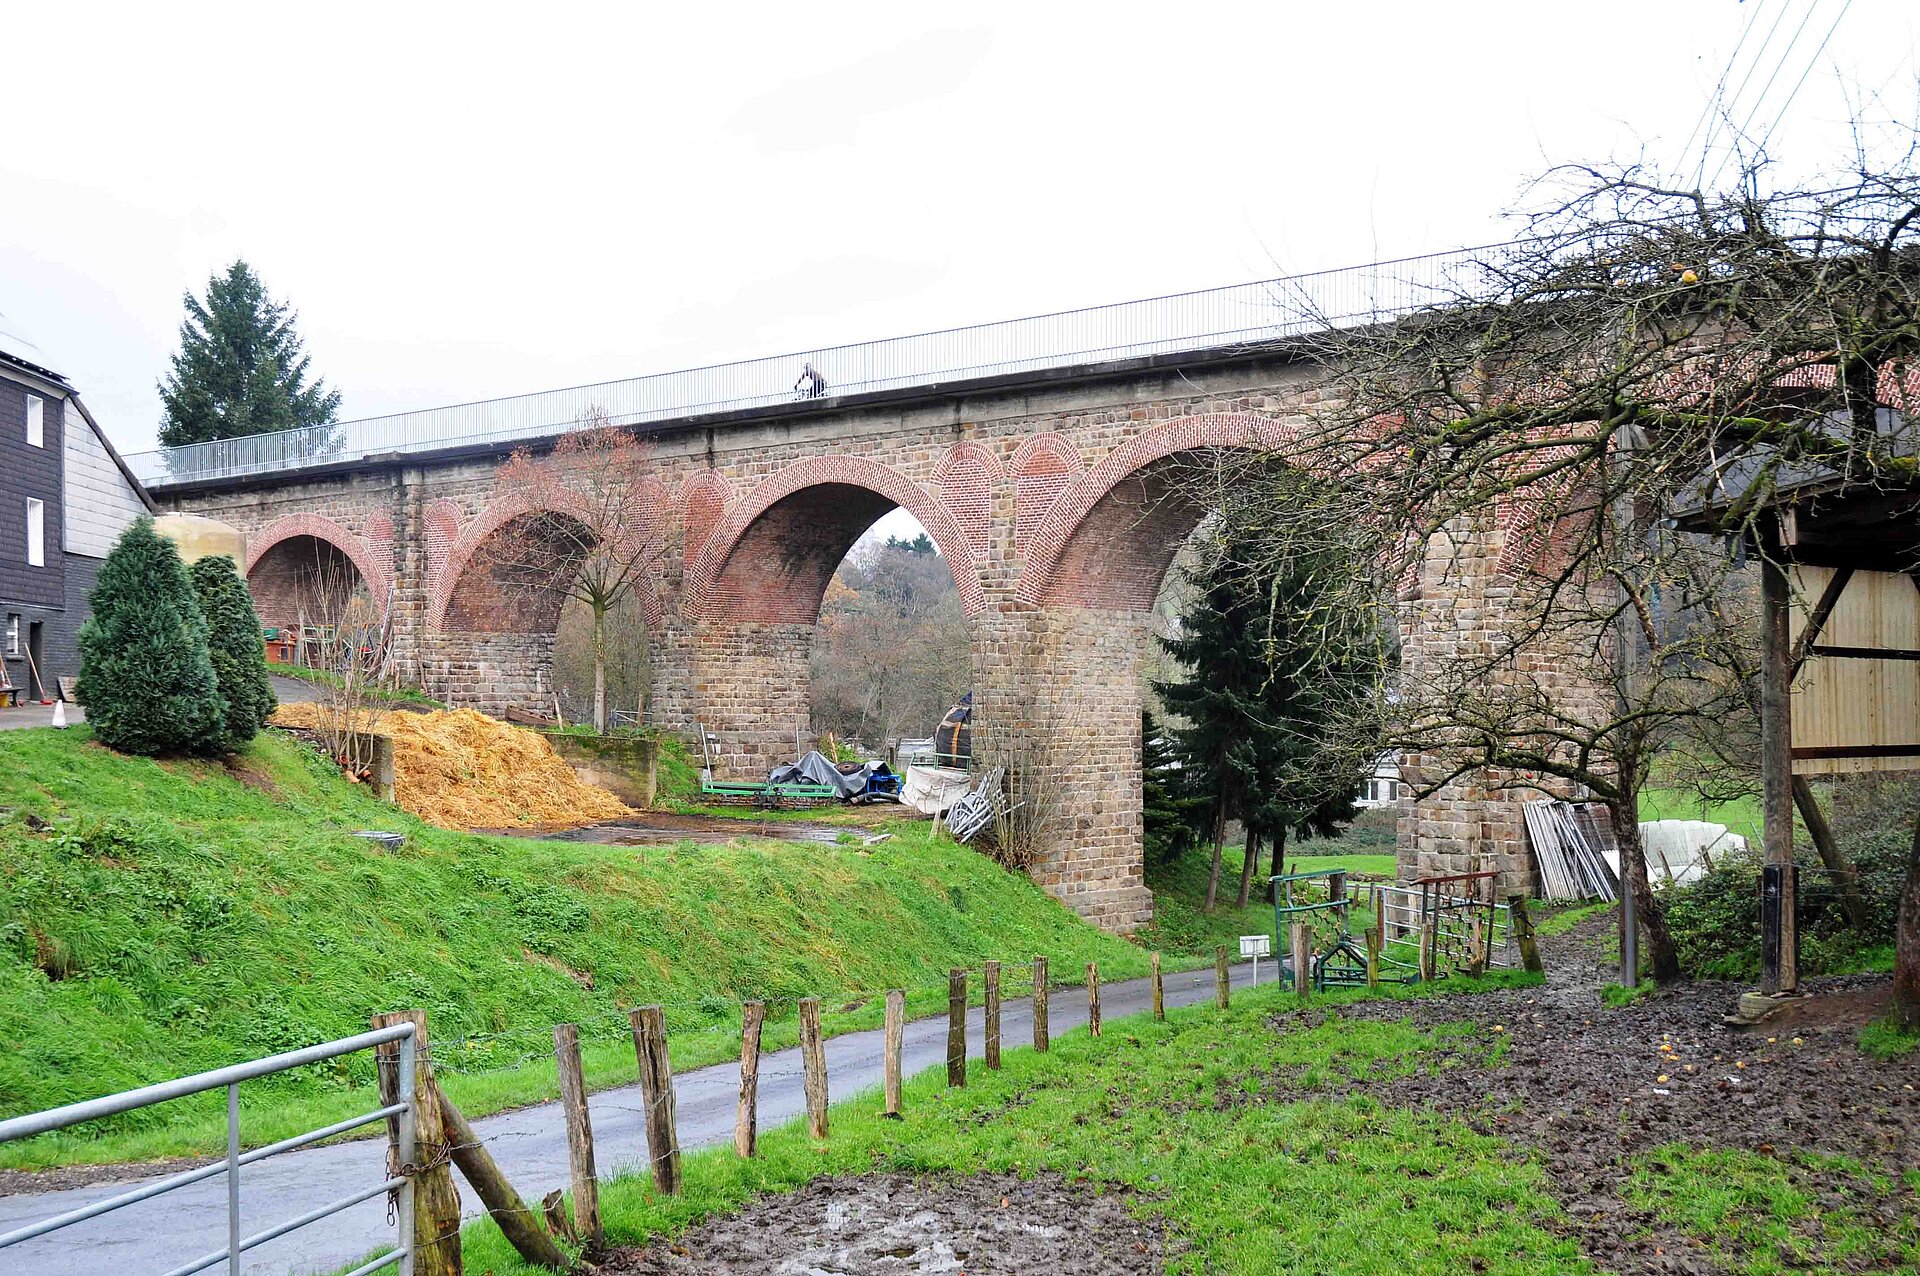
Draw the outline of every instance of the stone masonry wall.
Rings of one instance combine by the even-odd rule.
[[[795,729],[806,730],[812,624],[836,550],[886,507],[906,507],[925,525],[956,577],[972,632],[977,757],[1022,759],[1042,777],[1057,834],[1032,876],[1082,915],[1120,932],[1151,919],[1140,863],[1139,688],[1152,586],[1199,511],[1162,502],[1164,465],[1222,448],[1279,447],[1312,415],[1321,394],[1310,368],[1273,353],[1179,367],[1125,367],[1016,385],[817,402],[649,434],[659,479],[658,557],[645,578],[655,686],[649,718],[691,736],[697,721],[719,739],[722,776],[749,777],[792,755]],[[250,555],[294,534],[317,535],[342,547],[390,610],[396,668],[437,696],[497,713],[514,706],[550,710],[551,632],[469,632],[458,601],[477,547],[517,515],[496,486],[501,454],[375,465],[354,474],[180,495],[174,506],[225,520],[250,535]],[[1460,783],[1403,815],[1403,858],[1410,869],[1493,859],[1516,880],[1526,872],[1514,798]],[[1465,582],[1443,572],[1408,610],[1408,664],[1473,643],[1497,599],[1497,537],[1478,548]]]

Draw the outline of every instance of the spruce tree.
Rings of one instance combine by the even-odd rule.
[[[81,629],[79,691],[96,738],[118,751],[151,755],[216,752],[221,742],[224,707],[209,650],[207,625],[190,578],[172,542],[157,534],[151,518],[142,516],[131,525],[102,564],[90,601],[91,616]]]
[[[246,262],[237,260],[224,274],[210,278],[204,303],[189,293],[183,297],[187,315],[181,326],[179,351],[172,357],[172,371],[159,385],[164,411],[159,442],[170,447],[219,439],[332,424],[341,396],[318,380],[308,384],[309,358],[295,329],[295,314],[283,303],[275,301]],[[318,444],[307,451],[325,450]]]
[[[222,752],[238,751],[250,741],[278,705],[268,677],[260,622],[246,582],[239,575],[231,556],[215,555],[196,560],[188,571],[208,626],[211,659],[225,707],[220,745]]]
[[[1174,864],[1199,842],[1210,806],[1206,797],[1192,795],[1183,781],[1180,765],[1165,733],[1150,713],[1142,712],[1143,787],[1142,792],[1143,836],[1146,864],[1156,867]]]

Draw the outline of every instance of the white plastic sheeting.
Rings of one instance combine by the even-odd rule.
[[[969,773],[963,769],[930,766],[911,765],[906,768],[903,803],[931,816],[947,810],[969,790]]]

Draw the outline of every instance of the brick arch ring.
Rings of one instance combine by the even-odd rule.
[[[587,499],[570,493],[557,499],[536,503],[517,496],[498,500],[462,528],[442,565],[432,573],[427,618],[429,631],[442,631],[456,585],[487,538],[516,519],[532,514],[551,513],[591,522]],[[665,612],[656,571],[643,572],[637,593],[645,623],[656,633],[664,623]],[[657,529],[635,529],[632,534],[638,538],[657,533]]]
[[[1198,414],[1172,419],[1120,445],[1060,494],[1028,543],[1015,592],[1018,602],[1038,605],[1044,602],[1053,586],[1063,555],[1079,527],[1114,488],[1145,466],[1182,452],[1210,449],[1259,450],[1275,452],[1284,459],[1300,460],[1302,452],[1299,428],[1253,414]]]
[[[950,512],[913,481],[885,466],[862,457],[812,457],[794,462],[761,483],[740,501],[730,506],[708,536],[688,572],[685,585],[686,615],[696,621],[709,620],[723,572],[739,543],[756,521],[778,502],[810,487],[833,485],[860,487],[886,498],[918,519],[950,568],[967,618],[977,618],[986,608],[978,567],[962,530]]]
[[[242,575],[250,577],[260,560],[274,547],[295,537],[308,536],[327,543],[344,554],[360,574],[384,619],[388,611],[392,580],[391,565],[380,565],[365,540],[331,518],[313,513],[297,513],[282,516],[269,524],[258,535],[249,537]]]

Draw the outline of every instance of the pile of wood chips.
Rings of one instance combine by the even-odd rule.
[[[378,714],[369,729],[395,740],[395,799],[400,806],[426,821],[446,828],[578,827],[628,815],[631,811],[610,792],[583,782],[538,732],[516,727],[468,709],[426,713],[386,712]],[[313,729],[320,725],[327,710],[317,703],[282,704],[271,720],[274,725]]]

